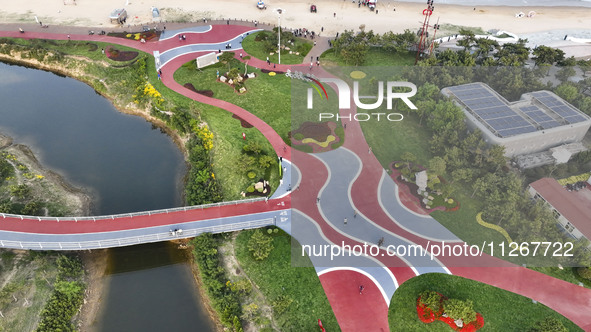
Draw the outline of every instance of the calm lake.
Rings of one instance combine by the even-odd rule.
[[[186,168],[182,154],[169,137],[144,119],[118,112],[111,103],[84,83],[43,71],[0,63],[0,132],[12,137],[15,143],[28,145],[44,167],[59,173],[72,184],[87,189],[93,198],[93,214],[100,215],[176,207],[182,204],[182,181]],[[98,331],[164,331],[183,330],[213,331],[213,325],[206,313],[192,276],[186,253],[177,249],[173,243],[157,243],[148,245],[109,249],[109,263],[100,314],[95,325]]]

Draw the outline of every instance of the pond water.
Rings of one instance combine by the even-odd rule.
[[[174,207],[182,205],[182,180],[186,171],[183,155],[168,136],[142,118],[120,113],[105,99],[84,83],[43,71],[0,63],[0,132],[12,137],[15,143],[28,145],[45,167],[59,173],[72,184],[85,188],[91,193],[94,203],[92,214],[112,214]],[[108,263],[99,314],[93,327],[98,331],[214,331],[213,325],[204,308],[192,275],[187,252],[177,249],[174,243],[163,242],[154,244],[108,249]]]

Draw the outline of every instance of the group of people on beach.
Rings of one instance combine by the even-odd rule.
[[[311,36],[309,37],[313,40],[316,35],[317,34],[313,31],[309,31],[308,29],[304,28],[300,28],[298,29],[294,29],[292,32],[295,37],[302,37],[307,38],[309,34]],[[322,29],[323,31],[323,28]]]

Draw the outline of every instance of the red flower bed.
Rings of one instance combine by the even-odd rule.
[[[138,52],[134,51],[121,51],[111,46],[110,46],[105,49],[105,53],[108,58],[115,61],[129,61],[136,58],[138,56]]]
[[[442,304],[441,309],[437,312],[435,312],[425,304],[421,302],[421,296],[417,300],[417,313],[420,320],[424,323],[430,323],[436,320],[439,320],[449,325],[453,330],[461,332],[474,332],[478,330],[483,327],[484,323],[484,319],[480,313],[476,313],[476,320],[466,324],[461,328],[456,325],[454,321],[451,317],[444,317],[442,316],[444,309]],[[447,298],[442,295],[438,293],[441,297],[441,302]]]
[[[460,204],[457,200],[456,203],[458,204],[455,204],[457,205],[451,208],[446,208],[446,211],[451,212],[451,211],[455,211],[459,210],[460,206]]]

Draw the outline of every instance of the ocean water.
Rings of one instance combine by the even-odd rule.
[[[447,4],[471,6],[517,6],[515,7],[528,6],[568,6],[591,7],[591,0],[518,0],[434,0],[434,5],[441,4]],[[426,1],[408,0],[380,0],[380,2],[390,3],[403,2],[426,3]]]

